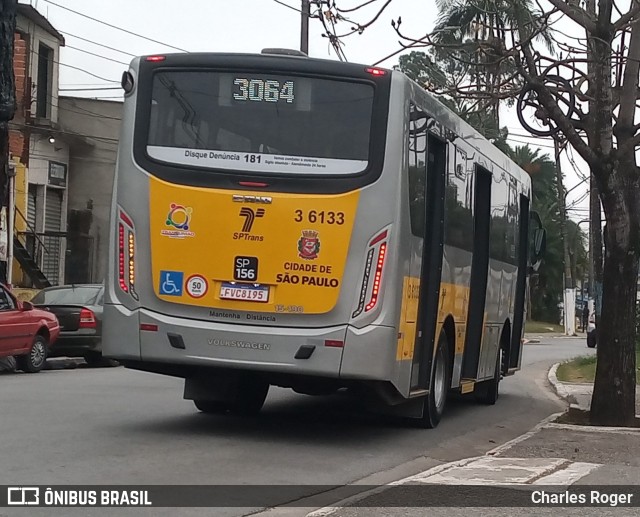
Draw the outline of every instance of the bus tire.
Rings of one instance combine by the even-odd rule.
[[[424,399],[423,414],[418,422],[420,427],[425,428],[434,428],[438,426],[445,409],[450,383],[451,370],[449,362],[449,345],[446,333],[443,328],[438,340],[436,353],[434,359],[433,371],[429,388],[429,394]]]
[[[269,383],[259,378],[251,377],[247,377],[240,382],[235,399],[229,408],[232,413],[243,416],[252,416],[258,414],[262,408],[266,399],[270,387]]]
[[[495,405],[499,397],[499,385],[501,378],[501,360],[502,350],[499,350],[497,355],[496,366],[493,379],[481,383],[476,393],[476,400],[481,403],[487,405]]]
[[[224,402],[220,401],[202,400],[193,400],[194,404],[198,410],[206,414],[221,414],[225,413],[228,409],[228,405]]]

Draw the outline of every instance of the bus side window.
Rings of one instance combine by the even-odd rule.
[[[427,115],[411,102],[410,111],[410,119],[408,141],[408,151],[409,165],[408,172],[411,230],[414,235],[424,237],[426,216],[426,180],[427,158]]]
[[[452,145],[451,150],[455,149],[455,154],[448,172],[448,179],[446,187],[446,217],[445,242],[449,245],[466,250],[471,250],[473,243],[473,219],[470,206],[467,197],[467,156],[464,151]]]

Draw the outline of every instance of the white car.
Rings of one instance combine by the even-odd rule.
[[[589,318],[587,330],[587,346],[590,348],[594,348],[597,346],[596,335],[595,314],[592,314]]]

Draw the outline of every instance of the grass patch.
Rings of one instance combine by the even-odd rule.
[[[525,322],[525,333],[564,333],[564,327],[556,324],[546,322],[530,321]]]
[[[580,357],[568,362],[561,364],[558,368],[556,374],[559,381],[564,382],[589,383],[594,381],[596,366],[596,355]],[[636,374],[636,382],[640,385],[640,356],[640,351],[636,350],[636,363],[637,367]]]

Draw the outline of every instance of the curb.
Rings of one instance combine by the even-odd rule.
[[[570,404],[577,404],[577,400],[574,395],[572,395],[565,385],[557,379],[557,370],[561,363],[555,363],[550,369],[548,373],[548,381],[551,386],[558,397],[564,400]]]
[[[44,370],[57,370],[76,369],[78,366],[86,364],[83,358],[56,357],[54,358],[47,358],[45,365]]]

